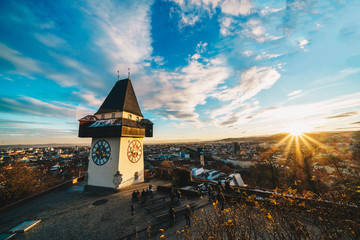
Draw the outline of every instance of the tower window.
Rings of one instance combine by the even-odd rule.
[[[138,122],[140,120],[138,116],[137,119]]]
[[[129,115],[129,119],[132,119],[132,115],[130,113]]]
[[[112,113],[112,118],[115,118],[115,113]]]
[[[102,121],[103,120],[105,119],[105,115],[103,113],[101,116]]]

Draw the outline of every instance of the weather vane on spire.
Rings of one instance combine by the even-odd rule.
[[[119,80],[119,71],[117,71],[118,73],[118,82]]]
[[[130,68],[128,68],[128,79],[130,79]]]

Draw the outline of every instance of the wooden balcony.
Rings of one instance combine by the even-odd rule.
[[[128,137],[145,137],[145,129],[141,128],[136,128],[124,126],[122,126],[121,136]]]

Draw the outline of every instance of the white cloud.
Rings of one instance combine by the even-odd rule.
[[[104,100],[104,99],[96,97],[96,93],[86,90],[84,90],[80,92],[75,92],[71,93],[73,94],[80,97],[82,99],[86,101],[88,105],[92,106],[90,107],[98,108],[100,107]]]
[[[339,121],[338,118],[329,118],[329,116],[351,110],[352,111],[360,108],[360,91],[355,93],[346,95],[318,102],[285,106],[270,108],[264,111],[260,111],[253,116],[255,117],[251,120],[260,124],[274,124],[280,126],[274,129],[279,132],[285,123],[294,122],[295,120],[306,124],[311,130],[315,130],[318,126],[327,126],[322,130],[334,130],[338,126],[346,127],[346,123],[343,121]],[[355,114],[348,117],[349,124],[359,118]]]
[[[254,96],[262,90],[270,88],[281,76],[273,67],[259,67],[255,66],[245,71],[241,75],[241,82],[236,86],[232,88],[228,88],[221,92],[214,95],[221,100],[225,100],[226,101],[234,99],[238,102],[243,102]]]
[[[220,21],[220,33],[224,36],[232,35],[235,28],[236,27],[232,26],[232,23],[234,23],[234,20],[232,18],[228,17],[222,17]]]
[[[258,60],[269,59],[276,58],[282,56],[282,54],[268,54],[264,52],[264,53],[255,57],[255,60],[260,61]]]
[[[296,90],[286,95],[290,97],[293,96],[300,94],[303,90]]]
[[[288,8],[292,10],[301,10],[307,7],[308,5],[308,1],[300,0],[295,0],[291,1],[287,1],[286,3],[287,5],[287,9]]]
[[[221,4],[221,8],[222,12],[228,14],[237,16],[240,15],[245,15],[243,16],[249,15],[253,6],[250,0],[226,0]]]
[[[257,42],[262,43],[266,41],[273,41],[282,38],[281,36],[275,36],[265,32],[265,30],[266,30],[262,24],[261,20],[257,18],[251,18],[251,19],[244,23],[243,26],[242,35],[249,38],[255,39]]]
[[[87,67],[86,67],[82,64],[76,60],[66,57],[62,57],[62,63],[77,70],[78,71],[88,76],[92,76],[94,74],[90,72]]]
[[[283,10],[285,9],[277,8],[272,8],[266,7],[260,11],[260,14],[264,16],[264,15],[268,15],[269,14],[278,12]]]
[[[182,13],[182,15],[181,20],[183,24],[191,26],[194,26],[197,21],[199,21],[199,16],[198,16],[194,14],[186,14]]]
[[[48,74],[47,77],[48,78],[54,81],[60,85],[60,86],[67,87],[76,86],[78,84],[78,80],[72,76],[67,74],[55,73],[53,74]]]
[[[39,62],[30,58],[26,57],[25,57],[19,52],[15,50],[10,48],[4,44],[0,43],[0,58],[10,62],[12,64],[13,64],[17,71],[17,73],[38,73],[42,72]]]
[[[157,82],[149,81],[148,76],[144,76],[141,82],[142,89],[137,93],[143,99],[142,106],[146,109],[150,109],[172,120],[186,120],[195,124],[199,122],[198,118],[199,114],[195,112],[195,108],[199,105],[205,104],[207,99],[213,92],[217,90],[218,85],[224,82],[229,75],[228,69],[225,68],[222,60],[218,58],[209,60],[197,53],[188,59],[188,65],[179,69],[175,72],[156,71],[151,78],[156,78]],[[202,48],[196,51],[201,52],[206,43],[201,43]]]
[[[127,69],[128,66],[131,66],[132,73],[140,67],[133,65],[145,63],[143,62],[150,57],[152,52],[150,30],[150,16],[149,12],[151,6],[150,2],[142,1],[142,3],[136,2],[117,2],[116,4],[109,1],[93,1],[89,3],[89,8],[82,9],[95,19],[95,21],[101,29],[97,35],[97,43],[113,63],[109,70],[114,71],[121,68],[118,66],[125,67],[121,69]]]
[[[159,56],[153,56],[155,57],[150,57],[149,61],[150,60],[154,62],[158,65],[161,66],[165,64],[166,62],[163,57]]]
[[[0,106],[1,112],[5,112],[18,114],[22,114],[34,116],[47,117],[64,118],[75,117],[76,113],[76,106],[66,106],[66,107],[55,104],[48,103],[41,100],[25,96],[21,96],[18,98],[0,98]]]
[[[2,78],[11,82],[15,81],[14,80],[8,77],[6,77]]]
[[[212,95],[222,101],[231,101],[230,103],[212,112],[211,116],[214,120],[219,116],[224,115],[228,116],[239,108],[246,101],[257,95],[260,92],[265,89],[269,89],[279,79],[281,75],[272,67],[259,67],[255,66],[245,71],[241,75],[241,82],[233,88],[228,88],[221,91]]]
[[[243,55],[249,57],[253,55],[253,51],[246,51],[242,52]]]
[[[180,0],[171,0],[176,3],[177,3],[179,7],[179,8],[178,12],[176,9],[172,9],[172,11],[177,11],[180,16],[181,22],[180,20],[179,27],[182,28],[188,26],[194,26],[197,22],[201,21],[203,17],[208,16],[212,16],[215,12],[216,7],[218,6],[221,1],[222,0],[192,0],[188,1]]]
[[[51,22],[43,23],[39,24],[39,27],[42,29],[49,29],[54,28],[54,24],[55,25],[53,21],[49,21]]]
[[[301,49],[305,49],[305,48],[309,43],[310,42],[306,39],[302,39],[304,40],[300,40],[298,41],[298,45]]]
[[[310,84],[318,84],[334,82],[341,80],[343,80],[348,77],[355,74],[360,73],[360,67],[356,68],[349,68],[343,69],[326,77],[314,81]]]
[[[63,39],[53,34],[48,33],[44,34],[34,33],[35,37],[42,43],[47,46],[50,47],[54,48],[59,47],[67,43],[66,42],[64,39]]]
[[[207,48],[208,43],[199,42],[196,47],[196,51],[199,55],[200,54],[206,51],[206,46]]]

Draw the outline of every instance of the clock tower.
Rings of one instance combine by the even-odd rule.
[[[144,164],[143,141],[143,137],[152,137],[153,123],[149,120],[144,118],[141,112],[131,81],[128,77],[127,79],[117,81],[99,109],[94,115],[87,115],[79,120],[79,137],[92,137],[89,161],[87,184],[85,190],[109,189],[116,190],[132,184],[139,183],[144,181]]]

